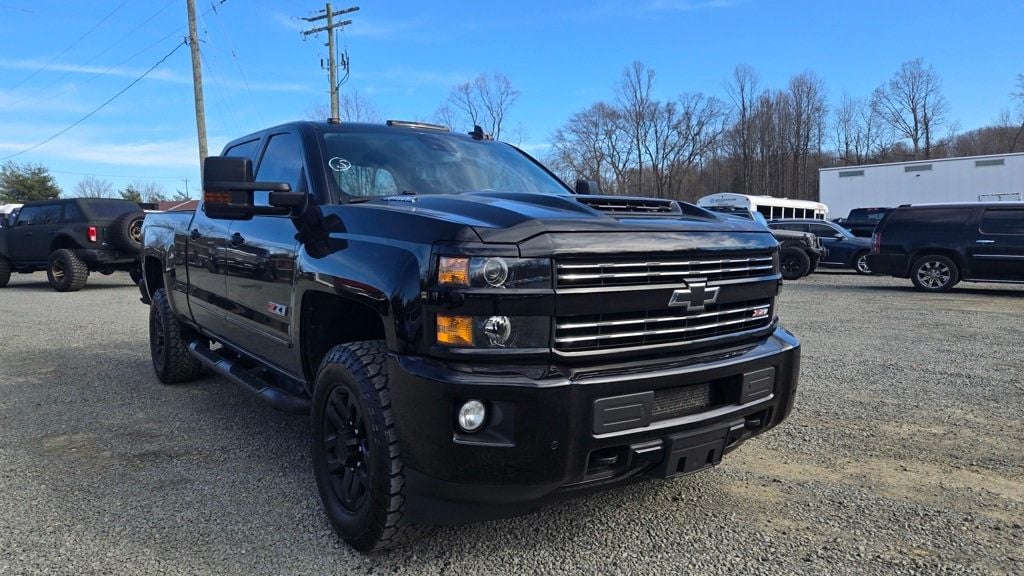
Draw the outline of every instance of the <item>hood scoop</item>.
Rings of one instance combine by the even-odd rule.
[[[624,215],[681,215],[685,213],[679,203],[673,200],[637,197],[591,196],[577,196],[577,201],[597,210],[611,214]]]

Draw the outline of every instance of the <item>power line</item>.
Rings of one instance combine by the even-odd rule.
[[[10,88],[14,90],[33,78],[54,63],[59,58],[69,51],[106,21],[124,6],[128,0],[122,0],[112,11],[107,14],[98,22],[75,40],[63,50],[52,58],[43,66],[37,69],[28,76]]]
[[[182,40],[178,45],[152,66],[121,90],[90,112],[75,122],[48,138],[38,143],[23,150],[0,159],[0,162],[5,161],[35,149],[53,140],[69,131],[89,118],[112,102],[121,95],[131,88],[168,59],[183,46],[188,43]]]

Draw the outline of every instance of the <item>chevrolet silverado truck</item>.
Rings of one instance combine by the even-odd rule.
[[[280,410],[310,416],[312,467],[325,512],[341,538],[362,552],[410,539],[417,526],[465,522],[523,514],[560,498],[652,477],[669,478],[710,468],[742,443],[784,421],[793,406],[799,371],[799,340],[779,325],[775,305],[780,283],[778,244],[766,227],[675,201],[598,195],[589,180],[570,188],[529,156],[476,130],[466,135],[425,124],[391,121],[383,125],[298,122],[274,127],[233,141],[204,163],[203,200],[195,213],[150,214],[143,227],[143,302],[149,304],[152,366],[163,384],[189,382],[212,370]]]
[[[0,228],[0,288],[8,283],[12,272],[31,273],[45,270],[51,287],[60,292],[76,291],[84,287],[91,272],[99,272],[108,275],[116,271],[127,271],[136,283],[139,279],[139,256],[142,224],[145,214],[137,204],[126,200],[94,198],[70,198],[30,202],[23,205],[15,218],[7,226]]]

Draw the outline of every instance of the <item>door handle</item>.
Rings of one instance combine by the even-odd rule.
[[[191,240],[198,240],[201,236],[200,232],[197,227],[196,229],[191,230],[189,235]]]
[[[236,232],[231,236],[229,241],[232,246],[236,247],[241,245],[245,243],[245,239],[240,233]]]
[[[993,240],[976,240],[976,243],[979,244],[992,244],[996,242]]]

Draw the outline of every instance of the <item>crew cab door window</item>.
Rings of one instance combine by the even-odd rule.
[[[289,133],[284,133],[271,136],[256,173],[256,180],[260,182],[287,182],[291,187],[292,191],[304,191],[308,189],[305,182],[304,166],[301,142],[297,135]],[[254,197],[254,203],[258,206],[268,206],[269,192],[255,192]]]

